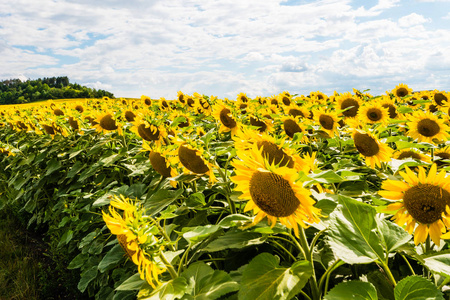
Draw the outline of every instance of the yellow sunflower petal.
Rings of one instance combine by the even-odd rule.
[[[382,196],[384,198],[394,200],[398,200],[403,199],[404,194],[403,192],[391,191],[379,191],[378,194]]]
[[[419,243],[423,243],[425,242],[428,235],[428,230],[429,232],[428,226],[425,224],[419,224],[414,233],[414,241],[415,245],[418,245]]]
[[[387,180],[383,182],[381,188],[385,190],[401,192],[403,192],[409,189],[410,187],[407,183],[399,180]]]
[[[440,245],[441,228],[440,227],[438,223],[439,222],[435,222],[429,225],[429,233],[432,241],[438,246]]]

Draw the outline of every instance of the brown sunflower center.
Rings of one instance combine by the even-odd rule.
[[[404,151],[398,156],[398,160],[399,159],[411,158],[421,160],[421,155],[413,151]]]
[[[283,104],[287,106],[289,106],[291,102],[292,101],[288,98],[290,97],[284,96],[282,99]]]
[[[268,215],[278,217],[287,217],[293,214],[301,203],[296,196],[288,180],[285,179],[281,176],[270,172],[264,172],[256,171],[252,176],[249,183],[250,185],[249,189],[252,199],[258,207]]]
[[[151,100],[147,98],[144,100],[144,103],[145,105],[150,106],[151,104]]]
[[[382,111],[380,109],[376,108],[370,108],[367,112],[366,116],[367,114],[368,119],[374,122],[379,121],[382,117]]]
[[[136,116],[132,111],[126,111],[125,114],[125,119],[129,122],[133,122]]]
[[[54,135],[55,133],[55,131],[53,127],[51,126],[47,126],[49,125],[42,124],[42,126],[44,129],[44,130],[47,134]]]
[[[396,107],[394,105],[390,104],[383,104],[382,107],[384,108],[388,108],[389,117],[391,118],[395,118],[397,116]]]
[[[117,238],[119,242],[119,243],[124,251],[126,252],[130,259],[131,259],[136,252],[128,248],[127,237],[125,234],[119,234],[118,236],[117,234]]]
[[[440,127],[438,123],[433,120],[429,119],[424,119],[420,121],[419,121],[417,125],[417,129],[418,133],[426,137],[432,137],[439,133],[440,131]]]
[[[230,110],[227,108],[225,108],[221,110],[220,115],[220,119],[223,125],[229,128],[233,128],[236,127],[237,123],[236,122],[230,115]]]
[[[250,117],[250,124],[253,126],[257,127],[259,132],[263,132],[267,129],[267,125],[262,121],[256,118]]]
[[[354,136],[354,140],[355,146],[360,153],[364,156],[369,157],[373,156],[379,153],[379,146],[375,139],[368,135],[369,134],[364,134],[357,132]]]
[[[149,156],[150,161],[152,166],[158,173],[164,177],[171,177],[171,168],[167,166],[166,160],[160,153],[153,151],[152,151]]]
[[[106,130],[115,130],[119,127],[116,124],[115,120],[112,118],[111,114],[108,114],[101,118],[101,119],[99,123],[102,128]]]
[[[84,109],[83,106],[79,105],[77,105],[76,107],[75,105],[75,110],[76,110],[81,113],[85,110]]]
[[[153,130],[153,132],[151,127],[146,127],[145,124],[140,124],[137,129],[138,129],[138,133],[144,140],[151,141],[155,141],[159,139],[160,133],[159,129]]]
[[[437,156],[442,159],[450,159],[450,153],[442,152],[440,153],[435,153],[435,156]]]
[[[438,109],[437,105],[431,104],[430,104],[428,108],[428,110],[432,113],[436,112]]]
[[[305,117],[302,111],[298,109],[293,108],[289,110],[289,115],[295,116],[293,117],[299,116],[303,118]]]
[[[72,129],[77,130],[79,129],[78,123],[76,119],[74,119],[71,115],[68,120],[68,122]]]
[[[445,210],[446,205],[450,203],[450,193],[446,190],[438,186],[431,184],[419,184],[412,187],[404,193],[403,202],[408,212],[414,219],[423,224],[430,224],[435,222],[440,219],[442,214]]]
[[[286,119],[283,123],[284,129],[286,134],[291,138],[293,138],[294,134],[298,132],[302,132],[301,128],[300,127],[294,120],[290,119]]]
[[[201,157],[197,155],[197,151],[193,149],[191,149],[183,145],[179,147],[178,152],[179,159],[180,161],[183,165],[185,167],[189,170],[197,174],[202,174],[208,172],[209,170],[208,166],[206,165],[204,161]]]
[[[447,97],[443,94],[441,93],[437,93],[434,95],[434,99],[437,104],[441,106],[442,104],[443,106],[443,101],[447,101]]]
[[[397,89],[396,92],[396,96],[399,97],[403,97],[407,95],[409,94],[407,93],[409,93],[407,89],[403,87],[401,87]]]
[[[334,120],[331,116],[325,114],[321,114],[319,118],[319,123],[320,121],[321,126],[327,130],[333,130],[334,125],[335,121]]]
[[[63,116],[64,114],[64,112],[60,109],[57,108],[53,110],[53,114],[56,116]]]
[[[341,104],[341,109],[343,110],[348,108],[349,109],[343,112],[343,115],[347,117],[355,117],[357,114],[359,107],[359,103],[355,100],[351,98],[347,98],[349,99],[345,99]],[[349,107],[352,107],[350,108]]]
[[[265,159],[271,164],[273,163],[282,167],[286,166],[290,168],[294,167],[294,160],[275,144],[271,142],[267,141],[258,141],[257,144],[258,149],[262,149],[262,154]]]

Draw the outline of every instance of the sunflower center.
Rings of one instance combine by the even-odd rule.
[[[53,112],[55,116],[63,116],[64,114],[64,112],[60,109],[57,108],[53,110]]]
[[[434,99],[437,104],[441,106],[442,104],[443,106],[443,101],[447,101],[447,97],[443,94],[441,93],[437,93],[434,95]]]
[[[396,109],[394,105],[390,104],[383,104],[382,107],[384,108],[388,108],[389,117],[391,118],[395,118],[397,115]]]
[[[441,187],[431,184],[419,184],[412,187],[405,192],[403,199],[404,204],[408,212],[414,219],[423,224],[430,224],[435,222],[441,218],[441,215],[445,210],[446,205],[450,203],[450,193]]]
[[[288,97],[284,96],[282,99],[283,104],[287,106],[289,106],[291,102],[291,101]]]
[[[229,128],[233,128],[236,127],[237,123],[236,122],[229,114],[230,114],[230,110],[227,108],[225,108],[221,110],[220,115],[220,119],[223,125]]]
[[[256,171],[252,176],[249,183],[250,185],[249,189],[252,199],[258,207],[268,215],[278,217],[287,217],[293,214],[301,203],[296,196],[288,180],[285,179],[280,175],[269,172],[264,172]]]
[[[432,104],[430,104],[428,108],[428,110],[432,113],[436,112],[438,109],[438,107],[436,105]]]
[[[437,156],[442,159],[450,159],[450,153],[442,152],[440,153],[436,153],[435,156]]]
[[[294,134],[302,131],[300,127],[294,120],[290,119],[286,119],[283,123],[285,132],[290,138],[293,138]]]
[[[147,98],[144,100],[145,105],[150,106],[151,104],[151,100]]]
[[[403,97],[407,95],[408,95],[408,90],[405,88],[401,87],[397,89],[396,92],[396,96],[399,97]]]
[[[83,106],[79,105],[77,105],[76,107],[75,105],[75,110],[76,110],[81,113],[85,110],[84,109]]]
[[[99,123],[102,128],[106,130],[115,130],[119,127],[116,124],[115,120],[112,118],[111,114],[108,114],[101,118],[101,119]]]
[[[267,141],[259,141],[257,144],[258,149],[262,149],[262,156],[271,164],[273,163],[282,167],[286,166],[290,168],[294,167],[294,160],[275,144],[271,142]]]
[[[253,126],[258,127],[258,131],[260,132],[264,132],[267,128],[267,125],[262,121],[258,119],[251,117],[250,118],[250,124]]]
[[[289,110],[289,115],[295,116],[293,117],[299,116],[303,118],[305,117],[302,111],[301,111],[297,109],[293,108]]]
[[[438,125],[434,120],[428,119],[424,119],[420,121],[419,121],[417,125],[417,129],[418,133],[426,137],[432,137],[439,133],[440,131],[439,123]]]
[[[355,100],[351,98],[348,98],[341,103],[341,109],[343,110],[351,107],[353,107],[343,112],[343,115],[347,117],[355,117],[357,114],[359,107],[359,103]]]
[[[354,140],[355,146],[360,153],[364,156],[369,157],[376,155],[379,151],[379,147],[375,139],[374,139],[367,134],[357,133],[354,136]]]
[[[331,116],[323,114],[319,116],[319,121],[321,125],[321,126],[327,130],[332,130],[334,126],[335,121],[334,120]]]
[[[155,128],[157,129],[153,131],[152,130],[150,127],[146,127],[145,124],[140,124],[138,127],[138,132],[141,137],[145,140],[150,141],[154,141],[159,139],[160,132],[159,129]]]
[[[136,116],[132,111],[126,111],[125,114],[125,119],[129,122],[133,122]]]
[[[181,146],[180,146],[178,150],[178,154],[180,161],[183,165],[185,167],[189,170],[197,174],[202,174],[208,172],[209,170],[208,166],[205,163],[201,157],[197,155],[197,151],[193,149],[189,149],[189,148],[183,145]]]
[[[421,160],[421,156],[417,153],[413,151],[404,151],[406,152],[402,152],[398,157],[398,159],[412,158],[415,159]]]
[[[150,161],[152,166],[158,173],[164,177],[171,177],[171,168],[167,166],[166,160],[160,153],[153,151],[152,151],[149,156]]]
[[[71,129],[78,130],[79,128],[78,123],[76,119],[74,119],[71,115],[68,120],[69,125],[73,128]]]
[[[372,121],[379,121],[382,117],[382,113],[380,109],[376,108],[372,108],[367,111],[367,117]]]

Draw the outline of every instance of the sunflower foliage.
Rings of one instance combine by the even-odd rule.
[[[77,281],[66,280],[67,290],[75,288],[89,299],[292,299],[443,299],[449,296],[450,268],[450,207],[449,93],[439,90],[414,92],[404,83],[382,95],[373,96],[366,91],[326,94],[318,91],[303,95],[293,95],[286,91],[277,95],[251,98],[242,92],[232,99],[178,92],[175,100],[156,99],[144,95],[139,99],[72,99],[0,107],[0,208],[12,211],[30,228],[41,234],[49,246],[49,254],[63,270],[69,271]]]

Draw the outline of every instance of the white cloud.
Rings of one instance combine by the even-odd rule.
[[[351,1],[325,0],[291,6],[280,5],[280,1],[273,0],[263,1],[199,1],[193,0],[153,1],[133,0],[125,2],[117,0],[99,1],[77,0],[42,1],[18,0],[13,3],[4,1],[0,4],[0,65],[0,79],[22,74],[31,78],[66,75],[73,81],[112,91],[117,96],[139,97],[141,93],[154,97],[174,98],[178,89],[188,93],[197,92],[232,98],[233,93],[245,92],[252,96],[276,93],[289,88],[305,90],[309,87],[322,90],[368,83],[379,85],[403,78],[413,80],[420,69],[433,72],[433,59],[448,61],[450,31],[446,28],[426,27],[433,24],[433,16],[409,11],[407,5],[395,0],[382,0],[370,5],[364,2],[365,7],[353,7]],[[405,14],[397,19],[386,17],[384,13],[401,5]],[[445,82],[436,80],[432,82],[445,86]],[[430,46],[435,54],[430,54]]]

